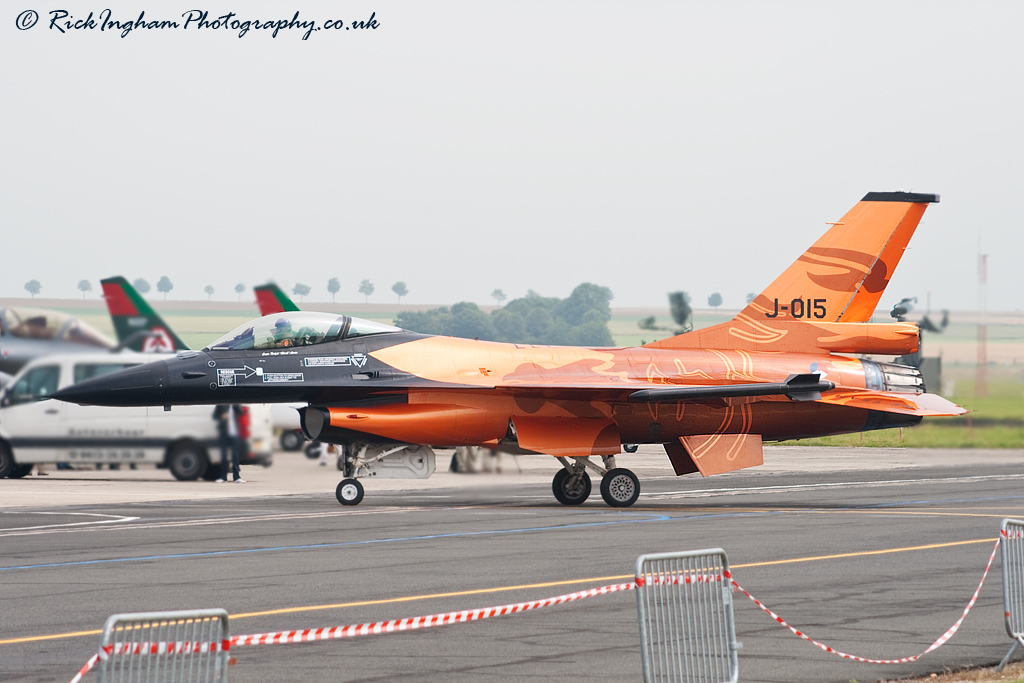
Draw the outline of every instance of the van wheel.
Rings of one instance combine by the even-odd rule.
[[[9,476],[17,466],[11,449],[6,443],[0,441],[0,478],[4,478]]]
[[[186,442],[174,446],[170,452],[167,459],[169,469],[175,478],[182,481],[194,481],[207,471],[209,464],[205,449],[199,444]]]
[[[30,474],[34,466],[33,464],[27,464],[25,465],[16,465],[13,469],[7,476],[12,479],[20,479]]]
[[[293,430],[284,430],[280,437],[280,444],[283,450],[288,451],[297,451],[301,449],[304,439],[301,434]]]

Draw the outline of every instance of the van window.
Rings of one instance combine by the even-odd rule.
[[[57,390],[59,382],[60,366],[42,366],[34,368],[27,373],[14,384],[10,392],[11,404],[19,404],[47,398]]]
[[[77,364],[74,369],[74,383],[97,377],[139,365],[139,363],[125,363],[87,363]]]

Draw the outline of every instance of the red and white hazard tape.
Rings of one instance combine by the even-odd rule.
[[[778,623],[800,638],[809,642],[821,649],[844,658],[860,662],[876,664],[895,664],[912,662],[933,651],[947,642],[957,631],[976,601],[990,569],[1000,543],[1001,538],[997,538],[996,542],[978,586],[959,619],[953,625],[925,650],[919,654],[897,659],[874,659],[857,656],[842,652],[813,639],[788,624],[780,617],[765,606],[729,576],[729,579],[733,586],[745,595]]]
[[[465,611],[442,613],[410,618],[307,630],[285,631],[236,636],[222,643],[221,649],[228,650],[234,647],[319,641],[421,629],[485,619],[539,609],[575,601],[594,596],[632,590],[637,587],[635,581],[603,586],[544,599]],[[202,643],[192,644],[142,643],[129,648],[131,654],[166,652],[206,651],[210,644]],[[101,654],[93,656],[70,682],[77,683],[98,664]],[[108,646],[106,655],[116,652],[112,646]]]
[[[345,626],[307,630],[274,632],[232,637],[232,644],[238,646],[261,645],[306,642],[406,631],[480,620],[548,607],[599,595],[631,590],[636,587],[634,582],[603,586],[545,599],[466,611],[442,613],[418,617]]]
[[[182,641],[172,642],[154,642],[118,643],[105,646],[87,662],[70,683],[77,683],[86,674],[102,659],[106,659],[113,655],[134,655],[145,654],[150,655],[161,654],[202,653],[210,651],[230,651],[232,640],[224,639],[219,643]]]
[[[558,605],[600,595],[630,590],[651,585],[671,585],[728,581],[777,622],[795,635],[825,651],[847,659],[874,664],[895,664],[913,662],[943,645],[956,633],[978,598],[999,547],[1001,537],[996,542],[978,587],[957,622],[920,654],[898,659],[871,659],[842,652],[813,639],[791,626],[737,583],[728,571],[718,574],[676,574],[650,577],[638,576],[632,582],[613,584],[544,599],[464,611],[443,613],[402,619],[316,629],[273,632],[235,636],[218,644],[204,643],[130,643],[107,647],[105,651],[94,655],[70,682],[77,683],[104,657],[125,652],[129,654],[146,654],[188,652],[205,652],[211,647],[228,651],[233,647],[321,641],[369,635],[409,631],[486,619]]]

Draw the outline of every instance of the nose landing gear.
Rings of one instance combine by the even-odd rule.
[[[637,501],[640,491],[639,481],[635,474],[628,469],[616,467],[614,456],[603,456],[604,467],[598,466],[587,457],[557,457],[564,467],[555,474],[552,484],[552,488],[555,498],[564,505],[581,505],[591,493],[592,484],[586,469],[590,468],[602,475],[600,487],[602,498],[610,507],[629,507]]]
[[[348,478],[341,481],[336,488],[336,499],[343,505],[356,505],[360,503],[364,495],[364,487],[357,479]]]

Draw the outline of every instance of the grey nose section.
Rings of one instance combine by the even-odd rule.
[[[85,405],[118,406],[139,406],[160,405],[168,375],[166,361],[157,361],[84,381],[62,389],[53,394],[53,398],[63,401]]]

